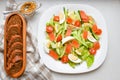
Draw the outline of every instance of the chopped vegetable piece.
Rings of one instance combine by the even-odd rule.
[[[59,22],[59,16],[54,16],[54,21]]]
[[[97,35],[101,35],[102,31],[101,29],[97,29],[96,33]]]
[[[53,32],[49,33],[48,33],[50,40],[53,41],[55,40],[55,36]]]
[[[68,55],[64,55],[61,59],[62,62],[64,63],[68,63],[69,59],[68,60]]]
[[[70,36],[72,31],[71,29],[67,29],[67,31],[65,35],[66,36]]]
[[[58,42],[62,40],[62,35],[61,34],[59,35],[58,36],[56,41]]]
[[[92,31],[95,33],[96,33],[98,29],[96,24],[95,23],[92,27]]]
[[[86,43],[88,46],[88,48],[92,48],[93,46],[93,42],[87,41]]]
[[[93,55],[89,55],[89,58],[88,56],[86,60],[88,68],[91,67],[94,61],[94,56]]]
[[[72,40],[72,46],[76,48],[79,48],[80,45],[77,40]]]
[[[84,30],[83,35],[83,37],[86,41],[88,35],[88,31]]]
[[[75,68],[76,64],[70,61],[68,61],[68,64],[73,68]]]
[[[81,24],[79,20],[76,20],[74,24],[74,26],[79,27],[81,26]]]
[[[100,47],[100,43],[98,41],[93,43],[95,44],[93,45],[94,49],[98,50]]]
[[[96,49],[94,48],[90,48],[89,51],[91,55],[95,55],[96,53]]]
[[[84,11],[81,10],[80,13],[81,18],[84,23],[85,21],[85,23],[89,21],[89,18]]]
[[[72,24],[72,20],[73,21],[69,16],[66,20],[66,21],[68,24]]]
[[[54,30],[52,26],[47,26],[46,28],[46,32],[51,33],[49,32],[53,32],[53,30]]]
[[[66,47],[65,51],[68,55],[72,50],[72,46],[69,42],[67,45],[66,43]]]
[[[55,59],[56,60],[60,57],[58,55],[54,50],[50,50],[49,53],[49,55]]]

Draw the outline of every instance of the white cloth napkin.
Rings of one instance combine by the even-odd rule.
[[[30,20],[26,19],[27,21],[27,54],[26,52],[27,58],[26,56],[27,60],[27,63],[26,68],[22,76],[18,78],[14,79],[8,76],[5,71],[4,68],[4,46],[3,48],[4,42],[4,19],[2,23],[1,21],[0,28],[0,60],[1,58],[0,63],[0,80],[53,80],[52,75],[49,69],[47,69],[45,65],[42,63],[40,61],[41,57],[40,59],[40,55],[37,48],[37,40],[35,36],[33,36],[32,32],[32,28],[30,24],[31,23]]]

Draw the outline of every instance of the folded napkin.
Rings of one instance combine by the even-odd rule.
[[[27,51],[26,55],[27,63],[26,68],[22,76],[18,78],[14,79],[8,76],[5,71],[4,68],[4,46],[3,48],[4,42],[4,22],[5,21],[1,22],[0,27],[0,60],[1,58],[0,63],[0,80],[53,80],[50,70],[46,68],[46,66],[39,60],[41,60],[40,55],[37,48],[37,40],[35,36],[33,36],[32,31],[33,33],[32,28],[33,27],[29,24],[32,22],[28,22],[30,21],[26,19],[27,21]]]

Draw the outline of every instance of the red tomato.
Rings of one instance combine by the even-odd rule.
[[[65,35],[66,36],[70,36],[72,31],[71,29],[67,29],[67,31]]]
[[[100,43],[98,41],[93,43],[95,44],[93,45],[94,49],[98,50],[100,47]]]
[[[56,41],[58,42],[62,40],[62,35],[61,34],[58,36]]]
[[[55,40],[55,36],[53,32],[49,33],[48,33],[50,40],[53,41]]]
[[[68,24],[72,24],[72,20],[73,21],[69,16],[66,20],[66,21]]]
[[[49,53],[50,56],[56,60],[60,57],[58,55],[54,50],[50,50]]]
[[[77,40],[72,40],[72,46],[76,48],[80,48],[78,47],[80,46]]]
[[[90,54],[95,55],[96,53],[96,49],[94,48],[90,48],[89,50]]]
[[[59,16],[54,16],[54,19],[52,20],[59,22]]]
[[[63,63],[67,63],[69,60],[67,55],[64,55],[61,59],[61,60]]]
[[[86,41],[88,35],[88,31],[84,30],[83,35],[83,37]]]
[[[49,32],[53,32],[53,30],[54,30],[52,26],[46,26],[46,32],[51,33]]]
[[[88,22],[89,20],[89,18],[84,11],[80,11],[80,15],[83,22]]]
[[[81,24],[79,20],[76,20],[74,24],[74,26],[80,27]]]
[[[68,54],[71,52],[72,48],[71,44],[66,44],[66,47],[65,52]]]
[[[102,31],[101,29],[98,29],[96,32],[97,35],[101,35]]]
[[[97,26],[98,25],[94,25],[92,26],[92,30],[95,34],[96,33],[98,29]]]

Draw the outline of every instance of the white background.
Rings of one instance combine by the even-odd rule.
[[[102,14],[105,19],[107,24],[108,34],[108,50],[106,59],[103,65],[98,69],[94,71],[88,73],[80,74],[68,75],[70,74],[63,74],[52,72],[54,80],[120,80],[120,0],[40,0],[41,4],[42,2],[42,6],[39,10],[36,16],[33,17],[31,21],[32,23],[30,24],[34,26],[32,27],[34,32],[33,33],[36,37],[37,35],[37,27],[38,29],[37,23],[39,23],[39,18],[45,10],[46,10],[50,7],[59,4],[72,3],[83,4],[87,4],[92,6],[98,9]],[[5,10],[5,1],[7,0],[0,0],[0,16],[2,16],[2,11]],[[3,17],[0,17],[0,21],[2,21]]]

